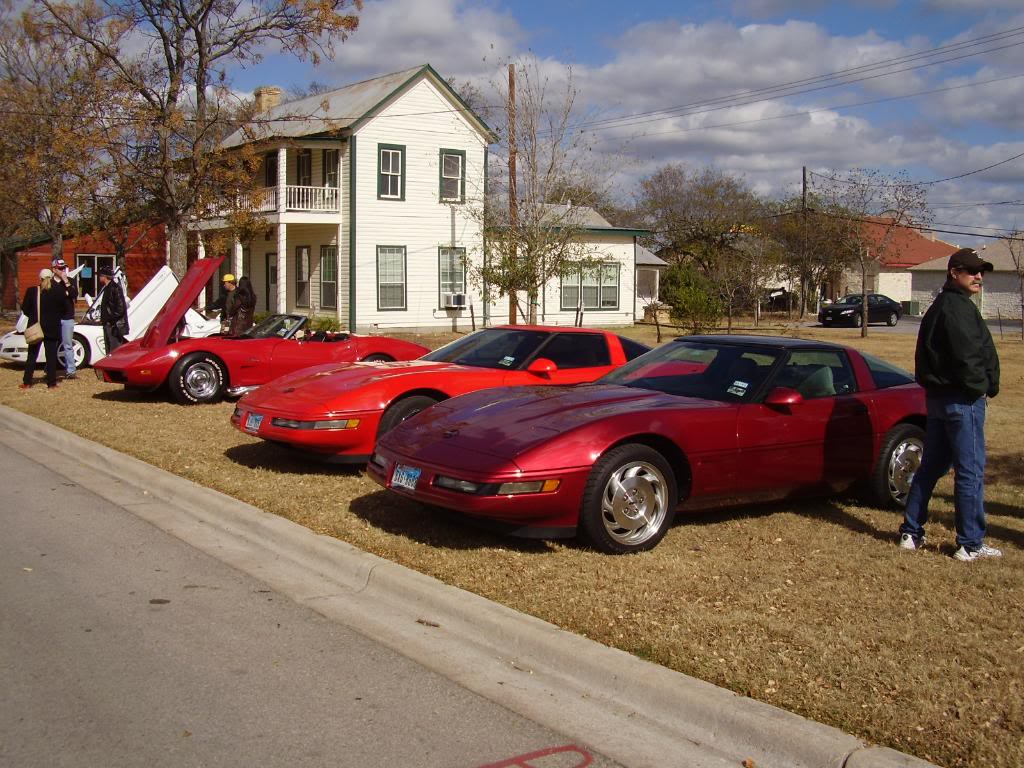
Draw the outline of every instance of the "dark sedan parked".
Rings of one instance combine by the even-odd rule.
[[[860,327],[863,322],[862,305],[863,297],[859,294],[852,294],[843,297],[832,303],[822,306],[818,315],[819,322],[824,326],[845,325]],[[884,295],[878,294],[868,294],[868,323],[885,323],[889,326],[896,326],[902,314],[902,307],[898,302]]]

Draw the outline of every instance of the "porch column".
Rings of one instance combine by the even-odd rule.
[[[287,224],[280,223],[277,230],[277,313],[287,313],[287,288],[289,276],[287,270]]]
[[[236,277],[243,274],[243,250],[241,242],[235,237],[233,245],[233,267],[232,271],[236,276]]]
[[[203,238],[202,231],[197,231],[197,258],[202,259],[206,257],[205,246]],[[197,297],[197,306],[200,311],[205,309],[206,290],[202,290]]]
[[[278,213],[282,213],[286,211],[287,207],[286,203],[287,177],[287,153],[285,147],[279,147],[277,151],[277,162],[278,166],[277,181],[277,209]]]
[[[343,302],[345,295],[342,284],[341,276],[346,273],[341,272],[343,225],[340,219],[337,226],[336,237],[336,317],[340,326],[347,325],[347,316],[343,314]],[[340,199],[340,185],[339,187],[339,201]],[[355,329],[348,329],[351,331]]]

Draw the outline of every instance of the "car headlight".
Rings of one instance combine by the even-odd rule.
[[[353,429],[359,426],[360,419],[334,419],[332,420],[322,420],[313,422],[312,428],[316,430],[323,429],[337,429],[341,430],[348,429]]]
[[[551,492],[557,490],[561,481],[554,479],[547,480],[527,481],[518,481],[502,483],[498,488],[497,495],[512,495],[530,493],[542,493]]]
[[[848,309],[841,312],[842,315],[848,315],[852,314],[857,310],[852,309]]]
[[[436,486],[470,494],[476,494],[480,489],[482,484],[447,476],[437,475],[434,482]]]
[[[308,421],[276,417],[271,420],[271,425],[288,429],[307,430],[336,430],[353,429],[359,426],[360,419],[339,419]]]

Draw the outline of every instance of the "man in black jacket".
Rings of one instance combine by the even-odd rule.
[[[1001,556],[1001,551],[985,544],[986,523],[983,498],[985,459],[984,424],[987,400],[999,392],[999,360],[990,332],[971,297],[981,291],[983,273],[992,270],[992,263],[983,260],[971,249],[964,248],[953,253],[947,265],[947,279],[941,291],[924,316],[919,332],[915,357],[916,379],[926,389],[927,425],[922,463],[914,476],[900,533],[900,547],[912,550],[923,545],[928,503],[937,481],[953,467],[956,540],[955,559],[965,561]]]
[[[111,353],[126,342],[126,335],[129,331],[125,296],[119,284],[113,280],[113,270],[107,266],[98,268],[97,273],[102,287],[100,309],[100,318],[103,329],[107,354]]]

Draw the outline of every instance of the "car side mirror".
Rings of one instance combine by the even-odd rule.
[[[804,401],[803,396],[795,389],[780,386],[772,389],[765,398],[764,404],[772,408],[780,410],[789,410],[792,406],[801,405]]]
[[[536,359],[528,366],[527,371],[536,375],[549,375],[558,370],[557,365],[550,359],[541,357]]]

